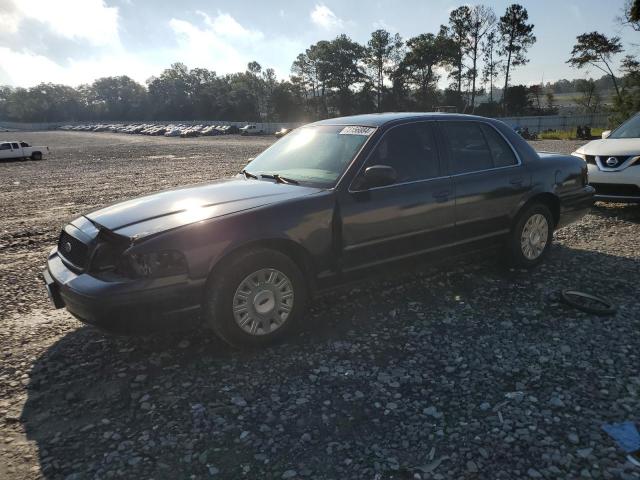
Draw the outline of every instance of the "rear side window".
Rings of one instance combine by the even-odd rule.
[[[423,122],[397,126],[391,129],[385,134],[368,159],[367,166],[376,165],[387,165],[393,167],[397,174],[397,183],[435,178],[441,176],[440,166],[433,129],[433,124],[429,122]]]
[[[469,173],[518,164],[517,160],[511,148],[501,136],[492,127],[476,122],[442,122],[441,126],[451,157],[453,174]]]
[[[444,135],[451,157],[453,174],[458,174],[479,171],[493,168],[493,161],[491,152],[479,124],[472,122],[442,122],[441,124]]]
[[[11,149],[11,145],[8,143],[2,143],[4,144],[0,144],[0,150],[9,150]]]
[[[494,167],[504,167],[518,164],[517,159],[513,151],[500,134],[492,127],[483,124],[481,127],[486,137],[493,159]]]

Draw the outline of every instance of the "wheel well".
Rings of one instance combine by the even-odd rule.
[[[264,248],[277,251],[289,257],[299,268],[306,280],[310,294],[315,288],[315,270],[310,253],[303,247],[297,243],[291,240],[277,239],[262,239],[243,244],[227,253],[214,264],[209,274],[209,278],[213,277],[215,272],[222,268],[231,258],[247,250],[258,248]]]
[[[547,206],[551,212],[553,216],[554,222],[554,227],[558,225],[559,220],[560,216],[560,202],[559,198],[555,195],[548,192],[544,192],[536,195],[527,201],[524,206],[519,210],[522,211],[529,206],[534,203],[541,203]]]

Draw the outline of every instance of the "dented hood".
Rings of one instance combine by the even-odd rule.
[[[270,181],[239,178],[233,178],[196,186],[164,191],[115,204],[92,212],[85,215],[91,222],[120,235],[135,239],[144,237],[189,224],[307,195],[321,191],[317,188],[278,183]]]

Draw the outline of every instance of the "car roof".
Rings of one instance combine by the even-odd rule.
[[[323,120],[312,123],[311,125],[354,125],[374,127],[379,127],[393,123],[401,123],[414,120],[436,120],[440,119],[455,120],[471,120],[475,119],[482,120],[491,120],[484,117],[462,114],[456,114],[440,112],[389,112],[385,113],[380,113],[368,114],[340,117]]]

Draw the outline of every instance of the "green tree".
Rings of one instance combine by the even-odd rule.
[[[418,108],[432,109],[436,102],[436,86],[439,76],[437,72],[438,68],[448,65],[455,61],[457,49],[456,45],[447,34],[446,27],[442,26],[437,36],[431,33],[422,34],[407,40],[407,51],[405,57],[401,63],[401,70],[408,84],[414,86],[417,90]]]
[[[476,5],[471,8],[470,15],[469,46],[470,56],[472,64],[469,71],[469,75],[471,83],[471,105],[472,113],[475,109],[476,89],[476,82],[478,75],[478,61],[481,54],[483,38],[493,33],[496,20],[495,14],[491,8],[481,5]]]
[[[188,68],[183,63],[173,63],[170,68],[164,70],[159,77],[152,77],[147,81],[148,85],[149,99],[150,103],[153,107],[152,113],[155,118],[170,119],[187,119],[192,117],[193,109],[192,86],[191,78]]]
[[[581,95],[574,98],[574,102],[582,108],[587,113],[595,113],[598,109],[600,105],[601,99],[596,83],[593,79],[580,79],[576,82],[577,88],[577,92]]]
[[[464,59],[470,49],[470,33],[472,29],[472,22],[471,9],[467,6],[462,6],[455,9],[450,13],[448,30],[451,41],[454,46],[453,61],[453,68],[449,76],[453,79],[456,86],[456,91],[461,103],[462,95],[462,80],[464,76]]]
[[[365,50],[363,46],[353,41],[346,34],[342,34],[327,44],[321,53],[320,61],[322,66],[322,73],[328,87],[335,89],[337,96],[337,105],[338,109],[341,114],[350,114],[353,108],[351,87],[355,84],[364,80],[365,76],[364,72],[361,66]]]
[[[610,38],[601,33],[596,31],[582,34],[577,37],[577,41],[572,50],[570,59],[565,62],[572,66],[579,69],[590,65],[600,70],[611,77],[618,99],[620,100],[620,91],[616,77],[613,72],[612,65],[613,56],[624,51],[619,37],[615,36]]]
[[[121,76],[117,77],[106,77],[95,80],[88,89],[88,99],[89,107],[99,119],[120,120],[129,120],[140,118],[144,115],[143,111],[146,105],[147,95],[147,91],[143,86],[126,76]]]
[[[640,0],[626,0],[622,10],[622,16],[617,19],[623,25],[629,26],[635,30],[640,32]]]
[[[497,78],[501,64],[501,60],[496,53],[498,38],[496,31],[490,31],[487,35],[482,45],[484,67],[482,77],[484,84],[489,83],[489,93],[490,103],[494,102],[493,94],[494,90],[494,84]]]
[[[403,42],[398,33],[394,37],[387,31],[383,29],[378,29],[372,33],[366,47],[364,61],[370,71],[370,77],[375,85],[376,105],[376,110],[380,113],[382,104],[381,99],[384,89],[384,79],[385,75],[394,70],[399,62]]]
[[[504,64],[505,76],[503,94],[503,107],[506,115],[508,102],[506,100],[506,96],[511,70],[518,66],[525,65],[529,61],[526,56],[529,47],[536,41],[536,37],[532,34],[535,25],[527,23],[528,19],[528,13],[526,9],[518,4],[512,4],[507,9],[505,13],[500,19],[498,24],[500,55],[507,58]]]
[[[506,109],[511,113],[516,115],[528,113],[532,106],[528,88],[524,85],[513,85],[515,86],[508,87],[504,96]]]
[[[618,124],[625,120],[633,114],[640,111],[640,62],[635,58],[631,56],[626,56],[623,60],[621,66],[621,70],[623,74],[622,89],[620,97],[614,98],[614,114],[610,120],[614,124]]]

